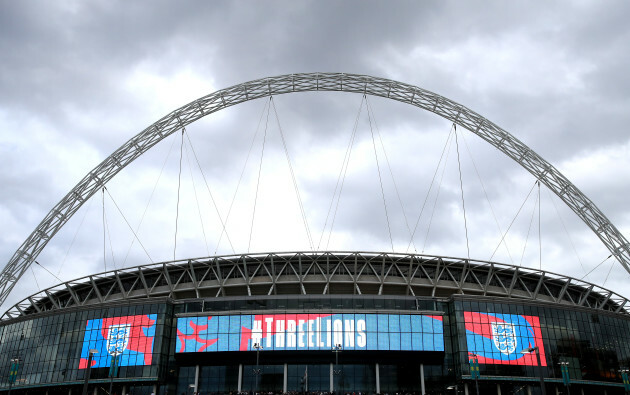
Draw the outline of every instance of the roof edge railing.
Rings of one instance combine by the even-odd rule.
[[[299,284],[303,294],[307,294],[305,286],[326,282],[325,293],[331,293],[329,286],[347,283],[357,288],[381,285],[377,295],[383,295],[383,286],[407,287],[406,292],[414,296],[419,289],[433,288],[432,292],[449,290],[466,295],[489,295],[524,301],[531,300],[574,306],[630,315],[630,305],[625,297],[595,284],[568,276],[544,270],[495,262],[446,256],[402,253],[348,251],[323,251],[319,252],[293,251],[222,255],[175,260],[142,265],[91,274],[46,288],[23,299],[11,307],[0,318],[0,322],[33,314],[73,307],[165,296],[174,297],[193,291],[198,295],[199,290],[214,290],[217,296],[225,295],[225,289],[232,287],[241,287],[251,296],[252,287],[269,287],[270,293],[278,286],[294,283]],[[342,280],[338,268],[318,268],[329,272],[321,280],[307,275],[319,273],[309,269],[297,276],[291,271],[274,272],[273,277],[267,270],[257,270],[259,282],[244,278],[238,282],[238,270],[218,274],[217,271],[250,260],[252,264],[265,265],[271,257],[287,262],[291,262],[306,258],[321,266],[332,257],[337,261],[354,260],[358,257],[365,268],[353,273],[350,280]],[[378,273],[368,267],[382,264],[398,265],[400,270],[391,270]],[[207,270],[199,279],[195,275],[186,277],[186,272],[192,270]],[[441,265],[437,278],[426,270],[436,265]],[[411,265],[420,265],[419,270],[405,270]],[[174,280],[173,285],[159,286],[160,281],[170,284]],[[152,278],[152,284],[147,284],[147,277]],[[170,268],[168,274],[163,268]],[[389,277],[396,280],[388,282]],[[480,277],[487,279],[481,282]]]

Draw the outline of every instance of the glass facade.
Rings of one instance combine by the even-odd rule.
[[[517,317],[508,323],[515,326],[517,332],[531,331],[532,337],[511,336],[517,340],[529,340],[529,343],[516,341],[516,346],[500,351],[501,346],[494,346],[494,355],[503,363],[499,364],[494,361],[479,364],[481,376],[518,376],[539,377],[538,361],[535,354],[521,354],[521,350],[534,346],[539,346],[543,377],[561,380],[560,362],[568,362],[570,380],[610,382],[621,382],[619,369],[630,366],[630,317],[609,313],[548,306],[511,303],[499,303],[489,300],[455,300],[453,304],[458,333],[467,335],[458,337],[459,359],[465,374],[470,374],[468,361],[470,352],[479,354],[484,345],[479,346],[478,336],[470,336],[471,328],[478,332],[484,332],[483,324],[479,323],[479,315],[470,312],[484,312],[485,316],[505,318],[504,323],[511,318]],[[510,355],[518,355],[522,359],[529,356],[528,362],[520,362],[515,359],[510,360]]]
[[[0,386],[5,388],[9,387],[32,386],[81,381],[85,376],[89,360],[91,366],[90,377],[94,379],[107,378],[115,359],[118,377],[135,377],[142,378],[157,377],[162,354],[168,346],[165,342],[170,342],[170,329],[165,331],[167,307],[165,304],[147,304],[143,305],[130,305],[62,313],[29,319],[23,319],[0,326],[0,357],[0,372],[8,372],[13,360],[17,360],[18,372],[15,382],[9,382],[7,374],[0,374]],[[92,349],[92,357],[88,358]]]
[[[89,393],[108,394],[110,383],[115,394],[144,395],[185,395],[248,392],[280,392],[408,393],[446,394],[456,388],[476,393],[469,362],[473,354],[479,363],[481,393],[537,393],[539,376],[543,375],[549,393],[564,393],[560,363],[567,363],[573,392],[591,394],[623,394],[619,369],[630,367],[630,317],[590,309],[539,303],[526,303],[494,298],[457,295],[449,298],[431,298],[328,295],[303,297],[252,297],[178,301],[163,300],[144,304],[130,304],[28,316],[0,324],[0,391],[80,393],[89,373]],[[16,367],[15,381],[10,380],[10,371]],[[539,353],[522,353],[536,347]],[[420,339],[417,348],[414,339]]]

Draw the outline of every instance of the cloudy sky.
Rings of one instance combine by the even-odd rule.
[[[47,213],[86,174],[123,143],[172,110],[216,90],[263,77],[302,72],[343,72],[383,77],[419,86],[461,103],[504,128],[558,168],[599,207],[627,238],[630,233],[630,134],[627,129],[630,119],[630,48],[629,3],[620,1],[524,2],[349,2],[55,1],[0,1],[0,261],[6,262]],[[190,125],[184,134],[171,135],[116,176],[102,192],[87,202],[52,240],[14,290],[4,307],[57,282],[106,270],[161,261],[218,254],[319,249],[410,252],[465,257],[535,267],[587,279],[628,296],[628,274],[610,258],[600,241],[562,202],[543,187],[537,190],[533,176],[471,133],[460,129],[455,142],[450,123],[433,114],[388,100],[345,93],[301,93],[248,102],[207,117]],[[459,167],[466,211],[464,223]]]

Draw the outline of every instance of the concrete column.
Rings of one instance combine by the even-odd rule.
[[[586,395],[584,394],[584,390],[582,387],[581,389],[581,395]]]
[[[465,395],[469,395],[469,392],[468,383],[464,383],[464,391]]]
[[[284,364],[283,377],[283,392],[285,393],[287,392],[288,382],[288,364],[286,363]]]
[[[94,386],[93,395],[98,395],[98,387],[96,385]]]
[[[555,391],[556,395],[560,395],[560,393],[558,389],[558,388],[557,384],[555,387]]]
[[[195,373],[194,386],[195,384],[194,392],[197,393],[199,392],[199,377],[200,369],[199,365],[196,365],[195,369]]]
[[[379,363],[376,363],[375,365],[376,383],[376,393],[379,394],[381,393],[380,388],[380,378]]]
[[[426,394],[425,389],[424,369],[423,364],[422,363],[421,365],[420,363],[420,372],[421,390],[421,395],[425,395]]]
[[[331,394],[334,390],[334,367],[333,363],[330,363],[330,376],[329,391]]]
[[[238,376],[237,391],[240,392],[242,391],[243,367],[243,365],[239,363]]]
[[[157,395],[157,386],[155,383],[153,386],[153,394]]]
[[[531,385],[527,385],[527,395],[532,395],[532,389]]]
[[[68,395],[72,395],[72,390],[71,387],[68,391]],[[123,395],[125,395],[124,393]]]
[[[501,389],[500,384],[497,383],[497,395],[501,395]]]
[[[125,385],[123,385],[122,390],[122,395],[127,395],[127,386]],[[69,395],[71,395],[70,393]]]

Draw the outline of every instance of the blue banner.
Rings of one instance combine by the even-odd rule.
[[[260,344],[261,351],[282,350],[330,350],[339,344],[343,350],[434,351],[444,351],[443,325],[441,316],[393,314],[284,314],[181,317],[177,319],[177,353],[191,352],[242,351],[256,351],[255,344]]]

